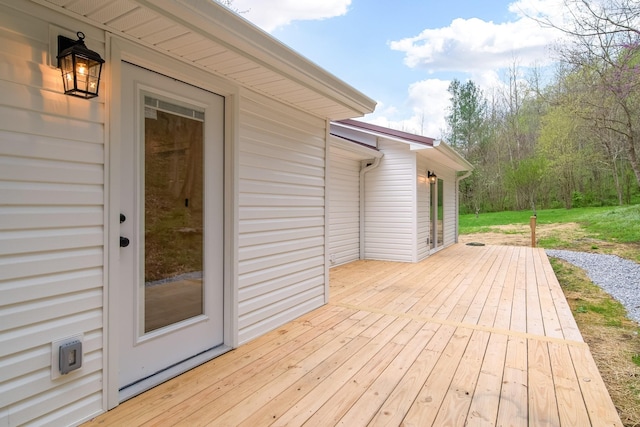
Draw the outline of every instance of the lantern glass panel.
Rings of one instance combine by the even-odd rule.
[[[61,65],[60,63],[62,73],[64,88],[64,92],[67,93],[73,89],[75,85],[74,80],[74,69],[72,55],[69,55],[61,58]]]

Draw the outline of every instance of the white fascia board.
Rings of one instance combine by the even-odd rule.
[[[423,144],[410,143],[406,141],[404,141],[405,145],[407,142],[410,146],[410,151],[433,150],[432,149],[435,147],[425,145]]]
[[[374,111],[376,102],[359,91],[307,59],[239,15],[212,0],[136,0],[136,2],[187,27],[205,37],[214,39],[226,48],[250,59],[267,68],[278,72],[285,77],[322,95],[341,105],[348,107],[358,114],[363,115]]]

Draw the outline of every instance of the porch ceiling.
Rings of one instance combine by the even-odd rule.
[[[238,15],[212,0],[31,0],[126,38],[218,75],[223,76],[251,89],[324,118],[339,119],[361,116],[372,111],[376,107],[374,101],[292,50]]]
[[[583,341],[568,305],[543,249],[496,246],[475,247],[454,245],[416,264],[371,261],[359,261],[331,269],[331,296],[329,304],[127,402],[88,425],[195,425],[274,426],[303,425],[394,426],[491,425],[622,426],[587,345]]]

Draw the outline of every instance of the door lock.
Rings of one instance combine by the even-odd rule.
[[[120,247],[123,248],[129,246],[130,242],[128,238],[120,236]],[[119,220],[120,218],[120,223],[122,223],[126,221],[126,217],[124,214],[120,213]]]

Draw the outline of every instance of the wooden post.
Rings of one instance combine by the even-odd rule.
[[[536,224],[537,218],[535,215],[530,217],[531,238],[531,247],[536,247]]]

